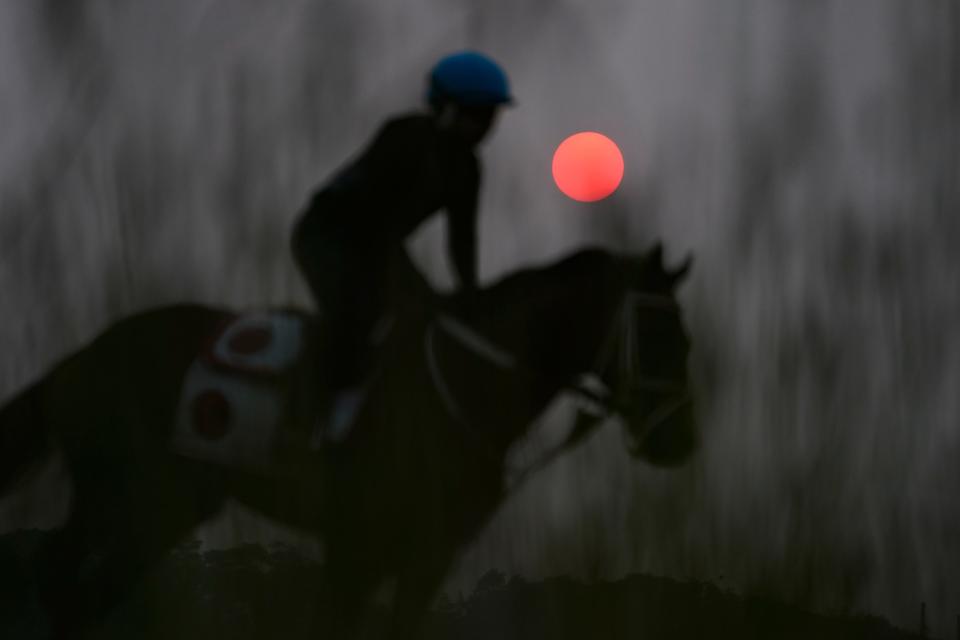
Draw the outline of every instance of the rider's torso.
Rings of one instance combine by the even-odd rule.
[[[406,237],[431,214],[458,201],[474,198],[478,187],[478,169],[476,157],[469,148],[456,144],[438,131],[432,118],[425,115],[408,115],[388,121],[365,151],[339,172],[328,185],[315,195],[312,207],[321,219],[323,226],[340,234],[355,235],[368,239],[398,240]]]

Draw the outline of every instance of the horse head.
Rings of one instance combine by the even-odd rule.
[[[463,327],[458,332],[465,348],[461,357],[444,365],[452,392],[483,427],[481,431],[503,450],[520,435],[561,388],[571,388],[599,403],[599,411],[580,425],[599,425],[599,417],[613,413],[622,418],[629,453],[654,464],[667,466],[682,463],[696,447],[696,432],[687,372],[688,338],[674,293],[690,269],[692,259],[672,269],[664,264],[662,247],[658,244],[642,255],[616,256],[600,248],[583,249],[549,266],[516,272],[484,292],[484,302],[466,317],[479,334],[468,340]],[[512,401],[495,394],[497,377],[518,395]],[[504,361],[497,371],[483,372],[469,362]]]
[[[658,243],[644,255],[622,259],[623,287],[604,346],[599,354],[595,372],[608,391],[608,406],[622,418],[626,444],[631,455],[660,466],[672,466],[684,462],[696,448],[697,434],[687,367],[690,343],[675,292],[690,271],[692,256],[673,269],[664,264],[662,244]]]

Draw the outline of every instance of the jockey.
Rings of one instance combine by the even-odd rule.
[[[363,373],[361,362],[377,319],[383,311],[388,260],[398,250],[403,251],[403,242],[424,220],[442,208],[446,211],[449,255],[463,293],[469,294],[477,289],[476,224],[480,169],[474,150],[490,131],[500,106],[512,102],[507,77],[499,66],[483,54],[462,51],[439,60],[430,73],[427,94],[428,112],[398,116],[386,122],[363,152],[347,164],[324,186],[315,193],[294,227],[292,242],[293,255],[325,317],[321,341],[322,375],[331,413],[321,425],[326,439],[341,440],[360,405]]]

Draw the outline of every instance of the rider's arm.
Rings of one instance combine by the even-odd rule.
[[[477,209],[479,185],[479,167],[474,163],[457,191],[456,195],[447,207],[447,234],[449,255],[462,291],[466,293],[473,293],[477,288]]]

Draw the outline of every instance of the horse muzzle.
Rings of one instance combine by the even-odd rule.
[[[624,439],[628,451],[633,457],[642,459],[657,466],[673,467],[684,463],[696,449],[698,443],[696,425],[692,398],[688,391],[665,396],[656,406],[644,412],[638,409],[625,411]]]

